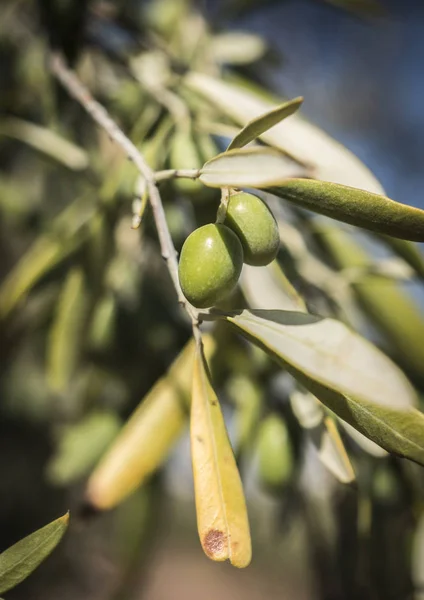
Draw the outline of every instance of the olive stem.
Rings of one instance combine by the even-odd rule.
[[[167,170],[156,171],[154,174],[155,182],[157,182],[174,178],[183,178],[196,179],[200,176],[201,172],[199,169],[169,169]]]
[[[117,125],[102,105],[94,99],[90,92],[79,79],[75,72],[68,68],[65,61],[59,53],[53,53],[50,58],[49,65],[52,73],[67,91],[86,111],[92,118],[122,149],[129,160],[133,163],[145,180],[150,204],[152,209],[158,235],[162,255],[166,262],[179,302],[187,312],[191,320],[194,335],[196,339],[200,336],[198,312],[186,299],[183,293],[179,282],[177,254],[169,231],[160,194],[156,182],[155,173],[150,167],[143,156],[132,142]]]

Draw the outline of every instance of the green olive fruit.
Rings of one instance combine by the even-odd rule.
[[[199,308],[204,308],[212,306],[218,301],[231,292],[239,279],[243,263],[243,252],[241,244],[237,236],[227,226],[220,224],[209,224],[196,229],[186,240],[182,249],[179,264],[179,273],[180,283],[184,294],[191,304]]]
[[[244,253],[244,263],[254,266],[264,266],[270,263],[277,255],[280,243],[278,227],[275,219],[271,212],[265,203],[255,196],[245,193],[238,193],[231,196],[228,205],[226,216],[224,223],[237,234],[241,242]]]
[[[264,486],[270,489],[282,488],[290,480],[293,470],[293,459],[291,446],[289,436],[285,422],[278,414],[272,413],[262,421],[258,434],[257,445],[258,460],[259,464],[258,469],[261,482]]]

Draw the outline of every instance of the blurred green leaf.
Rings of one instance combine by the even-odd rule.
[[[256,451],[258,458],[258,467],[259,477],[263,485],[272,489],[278,489],[284,487],[289,481],[293,472],[293,459],[289,436],[286,424],[279,414],[274,413],[267,416],[261,423],[259,427]]]
[[[233,138],[227,149],[228,150],[242,147],[254,140],[277,124],[293,114],[299,109],[303,101],[303,97],[299,97],[286,102],[251,121]]]
[[[300,312],[276,310],[244,310],[225,314],[226,320],[250,337],[256,343],[294,369],[316,380],[321,384],[344,394],[352,394],[365,400],[387,406],[402,408],[410,407],[416,403],[415,391],[400,369],[386,356],[369,342],[338,321]]]
[[[380,235],[379,238],[407,263],[411,266],[419,277],[424,280],[424,256],[420,249],[420,247],[412,242],[395,238],[385,235]]]
[[[0,136],[3,135],[22,141],[37,150],[60,162],[70,169],[75,170],[82,170],[88,167],[88,157],[86,152],[74,144],[60,136],[50,129],[15,118],[10,117],[6,120],[0,121]]]
[[[384,193],[382,186],[365,165],[352,153],[318,128],[303,119],[298,115],[294,115],[260,135],[262,141],[288,154],[301,165],[312,168],[315,178],[361,188],[379,194]],[[200,95],[237,123],[243,127],[250,121],[273,109],[276,103],[267,100],[252,91],[202,73],[189,72],[183,81],[186,86]]]
[[[209,48],[214,59],[218,63],[238,65],[248,64],[258,60],[266,53],[266,45],[262,38],[254,34],[240,31],[230,31],[215,35],[211,40]]]
[[[55,317],[50,333],[47,351],[47,379],[52,390],[63,393],[69,384],[74,373],[79,356],[82,334],[85,326],[87,303],[84,278],[84,274],[80,268],[74,268],[68,274],[59,298]]]
[[[318,454],[320,460],[333,475],[341,482],[346,484],[354,481],[356,477],[350,460],[334,420],[330,417],[326,417],[316,431],[311,431],[311,438],[317,450]]]
[[[57,450],[47,466],[47,474],[50,481],[57,485],[66,485],[84,476],[98,461],[117,434],[120,428],[120,420],[115,413],[96,410],[86,415],[80,422],[67,426],[61,434]]]
[[[170,146],[170,167],[173,169],[200,169],[202,166],[202,160],[190,129],[183,127],[177,129],[171,139]],[[180,192],[189,194],[198,192],[203,188],[199,181],[183,178],[176,178],[173,183]]]
[[[69,519],[69,512],[63,516],[24,538],[0,554],[0,593],[6,592],[17,585],[29,576],[39,565],[54,549],[60,541],[64,534],[67,528]]]
[[[218,155],[206,163],[201,170],[200,181],[210,187],[265,187],[277,185],[287,178],[299,174],[300,168],[281,153],[273,149],[262,147],[247,148],[231,150]]]
[[[424,211],[413,207],[396,202],[384,196],[359,189],[326,182],[309,179],[291,179],[274,188],[268,189],[267,191],[301,207],[349,224],[403,239],[415,241],[424,241]]]

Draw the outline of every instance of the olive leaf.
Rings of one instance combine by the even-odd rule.
[[[82,170],[88,167],[88,157],[86,152],[71,142],[62,137],[50,129],[19,119],[11,117],[0,122],[0,136],[3,135],[16,139],[25,143],[37,150],[60,162],[70,169],[75,170]]]
[[[324,410],[317,398],[307,391],[297,389],[292,392],[290,399],[292,409],[301,426],[307,431],[308,436],[316,451],[319,459],[329,472],[330,472],[342,483],[350,483],[355,480],[355,474],[353,468],[334,420],[324,414]]]
[[[47,351],[47,378],[51,389],[57,392],[63,392],[70,382],[76,367],[85,323],[87,307],[87,301],[83,270],[79,268],[74,268],[68,274],[60,295],[56,313],[49,337]]]
[[[266,351],[281,363],[299,382],[337,415],[384,449],[424,465],[424,415],[413,407],[416,401],[414,390],[398,368],[376,348],[336,321],[288,311],[244,311],[237,313],[227,313],[223,317],[251,341]]]
[[[195,353],[190,424],[190,433],[198,531],[202,546],[206,555],[213,560],[222,561],[229,559],[232,565],[241,568],[246,567],[251,561],[251,543],[248,519],[242,484],[228,436],[219,403],[211,383],[208,369],[202,348],[197,345]]]
[[[301,168],[281,153],[271,148],[259,147],[235,149],[218,155],[206,163],[201,169],[199,178],[202,183],[210,187],[266,187],[276,185],[288,178],[300,174]]]
[[[29,576],[39,565],[53,550],[61,540],[67,528],[69,520],[69,512],[63,516],[24,538],[4,551],[0,556],[0,593],[4,593],[17,585]]]
[[[258,432],[256,450],[258,461],[258,473],[261,481],[264,486],[277,489],[283,487],[288,483],[293,472],[293,457],[288,430],[285,422],[278,413],[271,413],[260,423]]]
[[[368,190],[375,193],[384,193],[382,186],[368,168],[351,152],[318,128],[296,114],[261,134],[260,139],[266,143],[286,153],[300,164],[312,167],[315,178]],[[275,106],[275,100],[271,101],[248,89],[243,88],[240,84],[235,84],[198,72],[189,72],[183,80],[185,86],[200,95],[207,101],[241,126],[269,111]]]
[[[241,31],[230,31],[224,33],[218,34],[212,37],[208,48],[216,62],[220,63],[237,65],[248,64],[260,59],[264,54],[266,50],[266,46],[262,38],[254,34]]]
[[[373,231],[387,234],[393,237],[414,241],[424,241],[424,211],[413,207],[396,202],[384,196],[359,189],[328,182],[306,179],[292,179],[284,182],[279,187],[273,187],[267,191],[299,206],[343,222]]]
[[[277,309],[306,311],[306,306],[304,301],[289,281],[276,261],[264,267],[258,268],[244,264],[240,280],[241,289],[250,307],[264,309]]]
[[[148,478],[164,461],[183,430],[188,418],[190,389],[192,378],[192,364],[193,342],[189,342],[177,357],[164,377],[157,382],[133,413],[88,480],[86,495],[91,504],[101,510],[113,508],[128,496]],[[211,335],[204,335],[205,355],[211,358],[215,349],[215,343]]]
[[[294,99],[286,102],[250,121],[232,140],[227,149],[228,150],[242,147],[259,137],[259,136],[273,127],[283,120],[292,115],[299,109],[303,101],[303,97],[298,97]]]
[[[420,247],[412,242],[405,240],[395,238],[385,235],[380,235],[379,238],[410,266],[420,278],[424,280],[424,256],[420,249]]]

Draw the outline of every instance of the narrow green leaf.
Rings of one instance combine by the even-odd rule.
[[[288,154],[301,165],[311,166],[316,178],[346,185],[359,187],[379,194],[384,193],[382,186],[370,171],[355,155],[318,128],[296,114],[260,135],[262,141]],[[241,126],[269,111],[275,106],[275,101],[272,102],[245,88],[202,73],[190,72],[185,77],[184,84]]]
[[[258,459],[258,473],[262,484],[266,487],[277,490],[285,486],[289,482],[293,472],[293,457],[289,434],[285,421],[276,413],[271,413],[261,422],[259,427],[256,451]]]
[[[382,405],[400,408],[408,407],[416,403],[415,391],[400,369],[386,356],[368,341],[338,321],[300,312],[276,310],[244,310],[225,314],[225,318],[248,336],[252,336],[254,341],[295,369],[316,380],[321,384],[341,393],[354,395]]]
[[[349,352],[343,352],[342,331],[327,331],[329,340],[313,331],[319,321],[304,324],[311,334],[292,336],[295,329],[301,330],[300,324],[308,315],[278,311],[243,311],[238,314],[227,314],[226,319],[251,341],[266,351],[284,366],[299,382],[337,415],[367,437],[386,450],[424,465],[424,415],[414,408],[415,393],[401,372],[385,356],[362,340],[359,344],[350,337]],[[358,366],[356,377],[361,380],[357,386],[351,378],[346,382],[345,377],[350,370],[352,375]],[[321,351],[323,345],[328,351],[328,340],[336,353],[339,348],[339,356]],[[353,393],[347,394],[342,392],[348,386]],[[345,360],[349,360],[351,364],[346,367]],[[298,352],[299,341],[302,351]]]
[[[216,561],[223,561],[229,559],[232,565],[241,568],[246,567],[251,561],[251,543],[248,519],[242,484],[228,436],[220,406],[211,383],[208,369],[202,349],[197,344],[195,352],[190,423],[190,435],[198,530],[203,550],[208,557]]]
[[[301,170],[299,166],[279,152],[270,148],[260,147],[236,149],[218,155],[206,163],[201,170],[200,181],[210,187],[266,187],[276,185],[288,178],[293,176]]]
[[[236,65],[249,64],[261,58],[264,54],[266,50],[266,46],[261,37],[253,34],[240,31],[231,31],[213,36],[211,40],[209,49],[215,61],[219,63]]]
[[[73,170],[84,170],[88,165],[88,157],[85,151],[48,128],[21,120],[16,118],[9,118],[0,123],[0,136],[3,135],[19,140],[40,151]]]
[[[285,102],[279,106],[252,120],[236,135],[228,146],[227,150],[243,147],[260,136],[267,131],[288,117],[294,114],[299,108],[304,100],[301,96],[292,100]]]
[[[282,185],[266,190],[269,192],[301,207],[346,223],[402,239],[414,241],[424,241],[424,211],[413,207],[396,202],[384,196],[359,189],[328,182],[306,179],[293,179],[285,181]]]
[[[0,593],[4,593],[17,585],[29,576],[39,565],[53,550],[61,540],[67,528],[69,519],[69,512],[63,516],[19,541],[15,544],[0,554]]]
[[[86,318],[87,302],[85,288],[84,275],[81,268],[75,268],[69,272],[63,287],[59,299],[56,313],[49,337],[47,352],[47,377],[50,387],[56,392],[63,392],[71,381],[79,356],[80,346]]]

